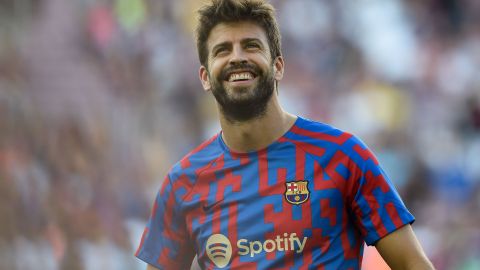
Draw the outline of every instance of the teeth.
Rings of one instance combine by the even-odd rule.
[[[229,82],[240,80],[246,80],[253,79],[253,75],[252,74],[248,72],[243,72],[245,73],[237,73],[230,75]]]

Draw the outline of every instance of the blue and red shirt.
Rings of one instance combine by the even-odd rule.
[[[235,153],[228,149],[219,133],[202,144],[173,166],[164,181],[155,201],[149,221],[136,254],[138,258],[160,269],[189,269],[195,254],[202,269],[360,269],[364,242],[371,245],[383,237],[405,225],[413,222],[414,218],[405,207],[394,187],[369,149],[355,136],[324,124],[298,117],[291,129],[265,149],[248,153]]]

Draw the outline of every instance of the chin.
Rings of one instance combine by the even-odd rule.
[[[254,93],[248,89],[243,89],[239,90],[236,90],[229,93],[229,99],[235,101],[247,101],[255,98],[255,97]]]

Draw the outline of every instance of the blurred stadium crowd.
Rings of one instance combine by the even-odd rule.
[[[0,0],[0,270],[31,269],[144,269],[144,265],[133,256],[155,195],[169,166],[198,143],[218,131],[215,106],[210,95],[204,93],[197,78],[198,64],[193,35],[195,12],[202,0]],[[356,1],[298,0],[271,0],[278,12],[286,64],[286,76],[280,85],[280,96],[287,109],[296,114],[331,124],[360,136],[375,152],[417,220],[414,227],[428,255],[438,269],[472,270],[480,267],[480,2],[473,0],[360,0]]]

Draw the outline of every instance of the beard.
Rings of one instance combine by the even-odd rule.
[[[232,123],[245,122],[263,116],[266,112],[268,103],[271,98],[274,91],[275,80],[273,70],[273,66],[266,72],[264,72],[255,66],[250,64],[237,64],[226,69],[216,78],[210,78],[212,89],[212,93],[220,106],[220,109],[226,120]],[[230,71],[240,69],[245,69],[254,71],[258,79],[257,85],[252,89],[248,89],[252,86],[242,89],[238,89],[227,91],[223,83]]]

